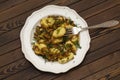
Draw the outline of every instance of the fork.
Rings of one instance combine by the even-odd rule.
[[[78,34],[89,29],[102,28],[109,28],[115,26],[119,24],[119,21],[115,20],[112,20],[108,21],[95,25],[83,28],[80,26],[78,27],[81,28],[81,30],[76,34]],[[65,36],[69,36],[68,35],[73,33],[72,30],[73,29],[77,28],[77,27],[73,27],[72,29],[68,29],[65,31],[67,31],[65,35]]]

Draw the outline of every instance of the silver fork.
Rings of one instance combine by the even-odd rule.
[[[102,28],[109,28],[115,26],[119,24],[119,21],[115,20],[112,20],[108,21],[95,25],[83,28],[80,26],[78,27],[82,29],[76,34],[80,34],[78,33],[85,31],[89,29]],[[67,31],[65,35],[66,36],[70,35],[68,34],[73,34],[72,29],[75,28],[77,27],[74,27],[71,29],[67,29]]]

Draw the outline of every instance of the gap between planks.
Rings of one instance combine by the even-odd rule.
[[[74,68],[76,70],[79,68],[77,67],[76,69]],[[111,53],[113,53],[112,51]],[[118,44],[118,43],[117,42],[117,44]],[[109,53],[109,52],[108,51],[108,53]],[[89,64],[89,63],[88,62],[88,64]],[[82,64],[81,63],[81,65],[82,65]],[[9,65],[8,64],[8,66],[9,66]]]
[[[17,28],[18,27],[11,29],[13,30]],[[3,32],[3,33],[7,33],[8,32]],[[10,31],[12,30],[7,31],[9,32]],[[2,34],[1,33],[1,35],[2,35]]]

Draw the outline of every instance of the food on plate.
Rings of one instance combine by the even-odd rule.
[[[34,37],[35,41],[32,46],[33,50],[34,51],[36,55],[40,56],[49,61],[57,61],[62,64],[66,63],[67,62],[68,62],[73,59],[76,54],[77,48],[80,48],[79,42],[80,36],[79,38],[79,34],[67,34],[67,35],[66,37],[67,29],[71,29],[76,26],[72,20],[62,16],[56,15],[57,16],[53,15],[51,15],[46,17],[45,17],[40,20],[39,22],[40,26],[36,26],[35,32],[34,33]]]

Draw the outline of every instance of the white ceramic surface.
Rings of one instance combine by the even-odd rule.
[[[20,33],[21,44],[22,46],[22,50],[24,54],[26,59],[32,63],[37,69],[42,71],[56,73],[61,73],[65,72],[78,65],[82,62],[90,46],[90,38],[89,34],[87,30],[83,32],[80,33],[80,42],[79,40],[80,45],[82,48],[77,50],[76,54],[73,60],[69,61],[68,63],[62,64],[61,64],[57,62],[46,62],[45,64],[45,60],[42,57],[35,55],[34,51],[32,49],[31,40],[32,42],[33,27],[35,28],[36,25],[38,25],[39,20],[49,15],[60,15],[64,16],[68,18],[71,18],[74,22],[76,24],[79,26],[86,27],[88,27],[87,24],[84,19],[77,14],[74,10],[64,6],[49,5],[45,7],[32,13],[32,15],[28,17]],[[74,30],[74,33],[78,32],[78,30]]]

